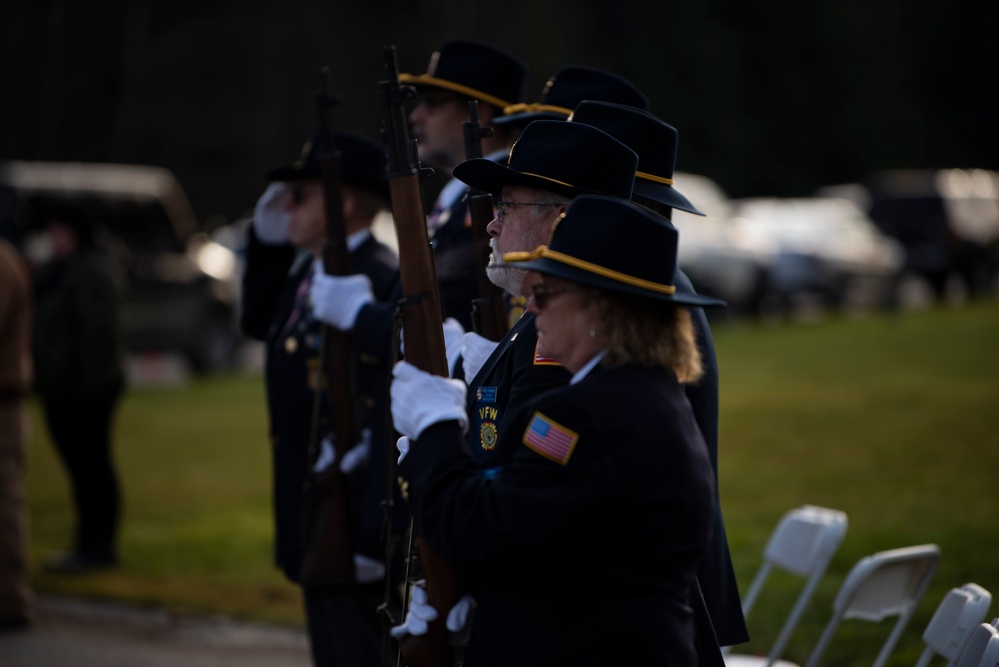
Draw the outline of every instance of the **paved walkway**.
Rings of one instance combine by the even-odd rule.
[[[307,667],[311,664],[306,636],[303,631],[235,621],[227,618],[182,615],[116,603],[92,602],[60,597],[40,596],[37,602],[37,623],[26,632],[0,634],[0,667]]]

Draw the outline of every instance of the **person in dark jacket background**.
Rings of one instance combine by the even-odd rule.
[[[104,240],[102,226],[82,207],[65,205],[49,213],[44,234],[47,259],[34,266],[36,313],[33,340],[35,387],[41,400],[46,425],[70,480],[77,524],[70,550],[45,563],[49,569],[65,572],[78,572],[116,565],[118,560],[117,541],[121,511],[120,486],[112,455],[113,415],[125,388],[124,341],[121,310],[124,296],[123,270]]]

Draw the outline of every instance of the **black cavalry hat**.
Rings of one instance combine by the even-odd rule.
[[[549,246],[540,246],[532,252],[513,252],[504,254],[501,266],[514,266],[597,288],[690,306],[725,306],[724,301],[677,289],[676,284],[678,231],[668,220],[648,209],[632,202],[605,196],[587,195],[575,198],[570,204],[565,216],[554,229]]]
[[[562,68],[550,78],[543,89],[540,101],[528,104],[513,104],[504,108],[503,115],[496,118],[493,123],[499,125],[509,124],[521,127],[532,121],[542,119],[565,120],[580,101],[587,100],[597,100],[613,102],[648,110],[650,105],[649,99],[634,85],[614,73],[592,68],[571,65]]]
[[[511,149],[506,166],[485,158],[478,158],[462,162],[453,169],[452,176],[473,187],[497,196],[506,185],[516,185],[548,191],[572,198],[580,194],[597,193],[630,199],[638,162],[636,153],[603,131],[589,125],[559,121],[541,120],[529,124]]]
[[[441,49],[432,54],[426,73],[419,75],[399,73],[399,83],[412,85],[418,88],[428,87],[445,89],[492,105],[502,109],[523,99],[529,74],[529,67],[524,62],[507,51],[486,43],[472,40],[449,40],[442,45]]]
[[[593,101],[584,101],[577,106],[568,120],[593,126],[603,130],[628,146],[639,155],[639,163],[633,193],[682,211],[704,216],[690,201],[673,187],[673,182],[678,142],[678,131],[674,128],[648,112],[624,105]]]
[[[344,130],[335,130],[334,140],[341,157],[341,179],[343,183],[375,194],[387,200],[389,196],[386,175],[386,152],[384,146],[359,134]],[[303,146],[299,159],[290,164],[275,168],[265,172],[264,178],[270,181],[292,181],[321,178],[319,130]]]

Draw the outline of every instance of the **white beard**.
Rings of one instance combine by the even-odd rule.
[[[495,266],[500,255],[497,245],[499,240],[495,236],[489,240],[492,253],[486,271],[488,279],[494,284],[513,296],[522,296],[523,283],[528,273],[525,269]]]

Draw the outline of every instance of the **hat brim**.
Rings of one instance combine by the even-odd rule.
[[[524,112],[507,115],[499,116],[492,119],[491,124],[496,125],[509,125],[524,126],[536,120],[567,120],[570,114],[562,114],[551,111],[540,111],[538,112]]]
[[[522,173],[486,158],[476,158],[457,164],[451,173],[454,177],[472,187],[499,196],[504,186],[522,186],[546,191],[572,198],[578,195],[596,193],[591,190],[579,188],[572,185],[535,175]]]
[[[703,307],[719,307],[728,305],[725,301],[692,292],[678,285],[673,294],[660,292],[625,283],[546,257],[536,259],[514,262],[500,262],[499,267],[517,268],[549,275],[572,282],[605,290],[624,293],[680,305]]]
[[[450,81],[426,75],[398,74],[400,83],[411,85],[418,89],[429,88],[437,88],[455,92],[473,99],[501,108],[509,106],[509,102],[477,89]]]
[[[706,215],[699,210],[683,195],[669,185],[648,181],[639,177],[635,179],[633,194],[641,196],[663,204],[672,208],[701,216]]]

